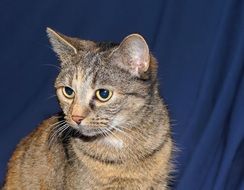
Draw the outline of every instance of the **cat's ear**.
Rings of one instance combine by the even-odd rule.
[[[150,62],[150,55],[148,46],[146,42],[142,36],[138,34],[132,34],[123,39],[118,48],[116,49],[114,53],[117,54],[116,58],[120,58],[121,62],[119,64],[124,68],[128,70],[132,74],[138,76],[140,76],[140,74],[144,73],[148,70]]]
[[[46,31],[49,38],[51,44],[53,48],[54,52],[56,52],[58,56],[62,62],[63,63],[69,61],[69,60],[73,55],[77,54],[77,48],[75,47],[77,44],[76,40],[74,38],[68,37],[51,29],[52,28],[47,28]]]

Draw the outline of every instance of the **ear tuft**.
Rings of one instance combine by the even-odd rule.
[[[120,56],[122,56],[124,66],[133,74],[138,76],[142,73],[146,72],[148,70],[150,61],[150,55],[148,46],[146,42],[142,36],[138,34],[132,34],[123,39],[118,48],[118,50],[120,54]]]

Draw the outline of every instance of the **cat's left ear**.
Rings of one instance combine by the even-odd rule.
[[[138,34],[132,34],[123,39],[118,48],[116,49],[114,53],[118,60],[119,59],[120,59],[119,64],[121,66],[125,69],[129,70],[130,73],[134,75],[139,77],[141,75],[140,74],[144,73],[148,70],[150,62],[150,55],[148,46],[146,42],[142,36]]]
[[[77,48],[75,47],[77,44],[75,38],[68,37],[51,29],[52,28],[47,28],[46,31],[48,35],[49,39],[55,53],[57,53],[58,56],[63,64],[70,61],[70,58],[76,54],[77,54]]]

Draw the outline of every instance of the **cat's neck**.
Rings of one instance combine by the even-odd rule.
[[[169,121],[168,116],[166,112],[162,112],[162,108],[163,104],[158,103],[158,105],[153,110],[144,110],[148,117],[142,117],[139,124],[138,123],[133,126],[127,126],[127,128],[119,128],[112,133],[107,136],[103,137],[96,138],[89,140],[77,137],[70,140],[70,144],[75,154],[79,159],[83,159],[84,156],[104,162],[112,162],[121,163],[128,162],[132,161],[133,162],[138,159],[144,158],[152,154],[163,146],[165,142],[169,137],[170,133],[169,128]]]

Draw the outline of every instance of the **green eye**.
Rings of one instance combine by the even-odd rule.
[[[74,93],[73,89],[72,89],[69,87],[66,86],[62,88],[63,93],[65,97],[70,98],[70,99],[74,97],[75,93]]]
[[[95,94],[97,99],[101,101],[101,102],[105,102],[109,100],[112,96],[113,92],[112,94],[112,91],[105,89],[100,89],[98,90],[97,90]]]

